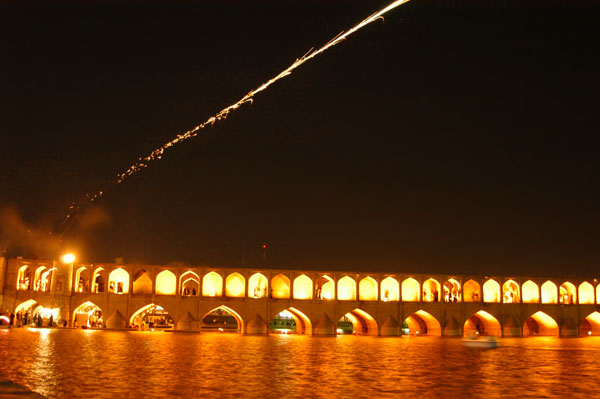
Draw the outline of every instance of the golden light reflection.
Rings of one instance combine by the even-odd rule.
[[[523,303],[539,303],[539,289],[537,284],[530,280],[527,280],[522,286],[522,297]]]
[[[160,295],[176,295],[176,278],[175,274],[168,270],[164,270],[157,275],[156,280],[156,293]]]
[[[397,280],[391,277],[387,277],[382,280],[380,285],[381,289],[381,293],[380,293],[382,301],[399,301],[399,284]]]
[[[373,278],[369,277],[364,277],[359,283],[359,300],[364,301],[377,301],[377,282]]]
[[[244,297],[245,293],[245,281],[244,277],[240,274],[236,272],[229,274],[226,280],[226,297]]]
[[[558,304],[558,289],[556,285],[551,281],[547,281],[542,285],[541,289],[542,303],[545,304]]]
[[[202,296],[207,297],[213,297],[222,296],[223,290],[223,285],[222,287],[223,282],[222,278],[218,273],[214,272],[210,272],[203,276],[202,291]]]
[[[356,300],[356,285],[355,280],[348,276],[345,276],[338,280],[337,285],[337,296],[338,300]]]
[[[488,279],[483,285],[483,296],[484,302],[491,303],[500,303],[500,287],[499,283],[492,279]]]
[[[294,299],[298,299],[303,300],[312,299],[312,290],[313,292],[312,284],[312,280],[307,276],[303,274],[294,279],[293,288],[293,293]]]
[[[402,301],[407,302],[418,302],[420,299],[420,289],[418,281],[413,278],[406,278],[402,283]]]

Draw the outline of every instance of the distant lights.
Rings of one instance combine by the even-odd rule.
[[[68,254],[64,254],[61,258],[62,263],[67,264],[74,263],[75,259],[76,259],[75,255],[71,253],[66,253]]]

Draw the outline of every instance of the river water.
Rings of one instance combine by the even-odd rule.
[[[563,339],[547,337],[502,339],[499,349],[483,350],[464,348],[459,339],[427,337],[396,338],[344,336],[334,337],[314,337],[297,335],[245,336],[234,334],[196,334],[19,328],[0,331],[0,379],[9,379],[49,398],[78,398],[153,397],[157,398],[206,397],[224,398],[303,397],[332,398],[342,397],[441,398],[600,398],[600,338]]]

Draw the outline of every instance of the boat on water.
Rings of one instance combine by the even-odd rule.
[[[491,336],[470,335],[472,336],[464,338],[461,340],[464,346],[466,347],[480,349],[491,349],[499,347],[499,343],[497,339]]]

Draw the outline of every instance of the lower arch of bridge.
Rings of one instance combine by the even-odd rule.
[[[39,327],[49,327],[51,322],[56,323],[57,319],[60,314],[60,308],[46,308],[33,299],[29,299],[19,304],[14,310],[15,318],[19,313],[19,318],[14,322],[18,325],[33,325]]]
[[[290,307],[279,312],[269,324],[269,333],[296,334],[312,335],[312,324],[309,318],[302,312],[294,307]]]
[[[129,326],[134,329],[145,331],[162,331],[172,329],[174,328],[174,320],[162,306],[152,303],[137,310],[129,319]]]
[[[554,319],[548,315],[543,312],[538,311],[525,320],[523,327],[523,337],[532,336],[559,336],[559,329],[558,325]]]
[[[80,305],[75,309],[73,313],[72,326],[82,328],[100,328],[105,327],[104,324],[103,314],[101,308],[92,302],[88,301]]]
[[[464,336],[475,335],[502,336],[502,329],[498,320],[490,314],[482,310],[480,310],[466,320],[463,329]]]
[[[600,336],[600,314],[597,310],[589,315],[584,319],[580,325],[580,336]]]
[[[428,335],[429,336],[441,336],[442,329],[440,323],[434,316],[423,310],[420,310],[408,316],[403,322],[407,325],[403,327],[403,333],[407,333],[406,329],[408,329],[408,334],[418,336]]]
[[[338,324],[338,333],[346,334],[349,333],[346,326],[342,325],[346,319],[352,324],[352,333],[356,335],[365,335],[378,336],[378,328],[377,323],[373,317],[363,310],[357,308],[345,314],[340,320]]]
[[[206,313],[201,320],[201,330],[211,332],[242,332],[244,326],[242,317],[234,310],[224,305],[222,305]]]

